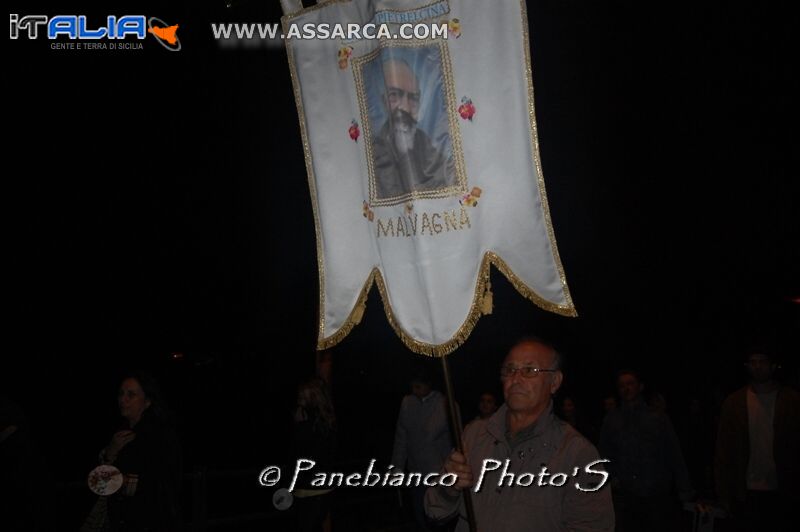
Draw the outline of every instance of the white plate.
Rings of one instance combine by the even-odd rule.
[[[119,490],[123,483],[123,475],[117,468],[111,465],[100,465],[94,469],[89,473],[87,482],[90,490],[96,494],[103,496],[112,494]]]

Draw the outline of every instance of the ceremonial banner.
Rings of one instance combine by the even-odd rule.
[[[298,111],[315,218],[320,286],[319,349],[336,345],[361,319],[368,290],[376,281],[390,323],[406,345],[416,353],[446,355],[465,341],[481,314],[490,312],[489,265],[497,267],[521,294],[548,311],[575,316],[549,216],[537,138],[525,0],[328,0],[302,10],[296,0],[284,0],[283,26]],[[444,25],[448,38],[432,33]],[[411,33],[423,38],[402,39]]]

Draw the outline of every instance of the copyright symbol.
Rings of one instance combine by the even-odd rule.
[[[262,486],[269,487],[274,487],[279,482],[281,474],[280,468],[277,466],[269,466],[262,471],[259,476],[259,482]]]

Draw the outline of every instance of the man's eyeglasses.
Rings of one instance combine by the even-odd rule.
[[[531,366],[523,366],[519,367],[511,366],[503,366],[500,370],[501,379],[507,379],[512,377],[515,373],[519,372],[522,377],[527,378],[532,378],[536,377],[543,372],[554,372],[558,371],[557,369],[539,368]]]

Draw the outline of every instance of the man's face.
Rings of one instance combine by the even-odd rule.
[[[395,149],[401,154],[407,154],[413,149],[419,111],[420,95],[416,77],[407,64],[396,61],[387,61],[384,65],[384,80],[386,92],[386,106],[389,113],[390,133],[394,141]]]
[[[431,392],[431,388],[430,384],[425,383],[417,381],[412,381],[411,386],[412,394],[421,399],[427,396]]]
[[[386,92],[386,97],[389,113],[394,116],[399,111],[406,113],[416,122],[418,118],[420,99],[420,93],[416,77],[408,65],[404,63],[396,61],[388,61],[384,66],[384,80]]]
[[[547,407],[552,395],[559,387],[563,377],[560,371],[554,372],[539,372],[530,377],[523,377],[521,372],[517,371],[508,377],[502,379],[504,397],[508,408],[511,412],[530,413],[537,413],[542,411]],[[515,346],[509,353],[504,361],[503,366],[518,368],[528,366],[543,369],[551,369],[554,362],[554,355],[552,349],[536,342],[527,342]]]
[[[481,395],[478,408],[480,415],[484,417],[487,417],[494,413],[497,409],[495,397],[492,394],[486,393]]]
[[[634,375],[625,373],[619,376],[617,383],[617,387],[620,398],[625,402],[630,402],[638,398],[643,388],[637,377]]]
[[[150,405],[150,400],[146,398],[141,386],[137,380],[132,378],[127,378],[122,383],[118,392],[118,405],[120,410],[120,414],[131,422],[134,423],[138,422],[144,412]]]
[[[606,399],[605,397],[603,404],[605,413],[606,412],[608,412],[616,408],[617,404],[616,398],[612,397],[607,397]]]
[[[746,365],[751,378],[755,382],[759,383],[768,382],[772,379],[776,367],[766,354],[754,353],[749,356]]]

